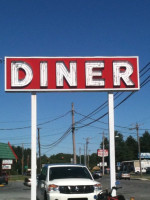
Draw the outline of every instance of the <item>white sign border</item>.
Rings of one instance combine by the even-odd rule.
[[[80,57],[76,56],[78,57],[10,57],[6,56],[5,59],[5,91],[8,92],[21,92],[25,93],[26,92],[101,92],[122,91],[138,91],[140,88],[139,71],[139,57],[137,56],[96,56],[90,57],[86,56]],[[27,59],[34,59],[39,58],[44,59],[48,59],[52,58],[53,59],[57,59],[61,58],[63,59],[70,58],[68,59],[74,58],[78,58],[76,59],[83,58],[101,58],[99,59],[105,58],[103,59],[110,58],[136,58],[137,60],[137,75],[138,87],[134,88],[95,88],[77,89],[71,89],[73,88],[67,89],[33,89],[7,89],[6,84],[7,86],[7,58],[11,58],[18,59],[18,58],[22,59],[26,58]]]

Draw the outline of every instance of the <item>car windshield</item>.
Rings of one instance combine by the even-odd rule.
[[[84,167],[51,167],[49,173],[49,180],[58,179],[74,178],[83,178],[92,179],[91,175],[90,174],[86,168]]]

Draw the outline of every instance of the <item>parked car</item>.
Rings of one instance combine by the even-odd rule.
[[[146,172],[146,174],[150,174],[150,167],[147,167]]]
[[[27,186],[31,187],[32,181],[31,177],[25,177],[24,181],[24,185]],[[38,173],[37,177],[37,181],[38,181],[39,175]]]
[[[0,184],[4,184],[2,183],[8,184],[8,176],[6,171],[2,171],[0,174]]]
[[[102,178],[102,172],[97,170],[92,173],[94,179]]]
[[[70,164],[48,164],[43,167],[40,175],[39,178],[37,186],[37,199],[44,200],[52,200],[59,199],[63,200],[70,199],[84,199],[93,200],[93,198],[97,198],[98,193],[101,192],[102,188],[101,189],[101,184],[93,179],[92,175],[89,171],[86,166]]]
[[[25,177],[24,181],[24,185],[27,186],[31,187],[31,177]]]
[[[117,173],[116,178],[119,179],[126,179],[130,180],[130,173],[126,171],[119,171],[121,172]]]

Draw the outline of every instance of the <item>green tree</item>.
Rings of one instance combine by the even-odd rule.
[[[89,166],[91,170],[94,166],[97,166],[98,160],[99,159],[97,155],[97,153],[94,153],[90,155],[89,162]]]
[[[136,160],[138,155],[138,145],[136,140],[131,136],[129,136],[126,140],[125,142],[126,146],[126,160]]]
[[[45,164],[49,163],[49,158],[44,154],[45,155],[41,156],[41,164]]]
[[[53,155],[48,159],[50,159],[50,163],[70,163],[72,158],[73,158],[73,155],[71,154],[57,153],[59,154]]]
[[[140,137],[141,153],[142,152],[150,152],[150,133],[147,131],[146,130],[142,137]]]
[[[25,149],[24,150],[24,166],[28,166],[26,167],[30,169],[31,167],[31,149],[29,148]]]
[[[13,149],[18,158],[18,161],[17,159],[15,163],[14,161],[14,164],[12,166],[11,174],[21,174],[22,172],[22,147],[18,146],[17,147],[13,146],[12,147]]]
[[[123,139],[123,135],[117,131],[115,131],[115,150],[116,158],[116,162],[120,162],[124,160],[126,160],[126,147],[125,143]]]
[[[29,168],[31,168],[31,149],[29,148],[25,149],[21,149],[23,148],[19,146],[15,147],[17,146],[12,146],[13,149],[18,158],[18,160],[14,161],[14,162],[12,166],[11,174],[22,174],[22,157],[24,157],[24,162],[23,170],[25,173],[25,169],[24,167],[27,166]]]

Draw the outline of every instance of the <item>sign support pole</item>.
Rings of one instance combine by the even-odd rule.
[[[105,164],[104,159],[104,148],[105,150],[104,145],[104,131],[103,134],[103,153],[102,164],[102,168],[103,170],[102,171],[104,176],[104,162]]]
[[[110,188],[114,187],[116,184],[116,178],[115,161],[115,143],[114,126],[114,97],[113,92],[109,92],[108,94],[108,98],[109,114],[109,143],[110,159]],[[112,196],[116,196],[116,192],[117,191],[113,190]]]
[[[36,158],[36,140],[37,124],[37,101],[36,94],[34,91],[31,95],[31,177],[32,181],[31,188],[31,200],[36,200],[36,168],[37,166],[36,161],[37,163]]]

